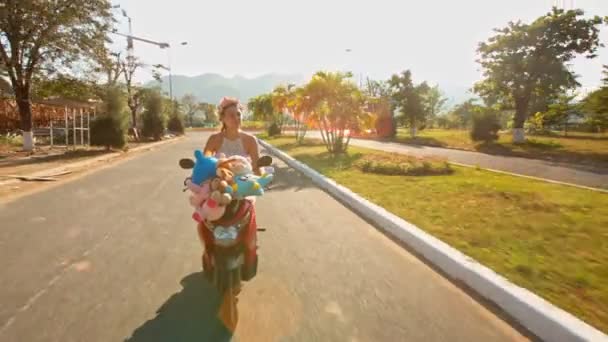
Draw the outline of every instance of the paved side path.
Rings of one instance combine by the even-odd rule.
[[[62,185],[0,206],[0,341],[121,341],[138,342],[161,341],[227,341],[231,336],[214,314],[219,300],[200,274],[200,246],[182,185],[186,172],[177,168],[178,159],[201,147],[205,136],[193,133],[189,138]],[[278,180],[273,189],[257,202],[259,225],[268,229],[259,238],[261,259],[258,277],[244,287],[239,300],[240,320],[234,341],[518,341],[527,339],[495,314],[399,246],[284,164],[277,163]]]
[[[392,152],[424,156],[437,156],[447,158],[449,161],[519,174],[591,187],[608,189],[608,169],[595,168],[588,166],[562,163],[533,159],[517,157],[491,155],[478,152],[467,151],[443,148],[404,144],[361,139],[351,139],[351,145]],[[309,132],[306,137],[321,138],[320,132]]]

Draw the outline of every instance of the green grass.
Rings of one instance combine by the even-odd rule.
[[[22,140],[21,136],[1,135],[0,136],[0,145],[6,145],[14,147],[17,146],[21,146],[22,144]]]
[[[555,134],[551,136],[528,136],[528,141],[523,144],[512,144],[510,133],[502,133],[497,143],[486,144],[473,142],[470,138],[468,131],[462,130],[430,129],[420,131],[416,138],[411,138],[408,131],[404,129],[399,129],[396,140],[403,143],[417,144],[431,146],[455,148],[482,152],[491,154],[506,155],[513,155],[532,158],[549,159],[590,164],[608,162],[608,135],[602,135],[586,133],[571,133],[566,137]]]
[[[470,168],[452,167],[453,173],[449,175],[421,176],[387,176],[363,172],[354,166],[361,159],[371,155],[389,158],[390,154],[377,151],[351,147],[348,155],[333,157],[317,142],[309,140],[302,146],[296,145],[293,138],[275,138],[268,141],[303,162],[377,204],[423,229],[508,278],[515,283],[528,289],[604,331],[608,330],[608,194],[536,181]]]

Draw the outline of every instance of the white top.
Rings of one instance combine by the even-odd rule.
[[[239,134],[239,138],[232,140],[229,139],[224,136],[222,138],[222,144],[217,152],[218,154],[223,153],[226,157],[230,157],[236,155],[242,156],[247,158],[249,156],[243,144],[242,139]]]

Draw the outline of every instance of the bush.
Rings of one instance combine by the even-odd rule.
[[[381,138],[394,138],[397,132],[395,124],[393,118],[389,115],[384,115],[377,118],[376,124],[376,129],[377,135]]]
[[[364,157],[354,164],[363,172],[385,175],[423,176],[430,175],[440,175],[451,174],[453,171],[448,163],[442,160],[428,157],[422,158],[418,158],[410,156],[397,154],[390,155],[372,154]]]
[[[268,134],[270,137],[280,135],[281,133],[281,129],[277,123],[275,122],[273,122],[268,128]]]
[[[501,128],[498,117],[493,111],[489,110],[484,110],[474,114],[472,120],[471,140],[476,141],[491,142],[499,139],[498,132]]]
[[[14,146],[21,146],[23,145],[22,138],[20,135],[9,133],[5,134],[7,135],[0,135],[0,144],[2,144]]]
[[[177,134],[182,135],[184,134],[184,126],[183,119],[178,115],[173,115],[169,120],[167,124],[167,127],[169,131]]]
[[[163,108],[161,95],[158,93],[152,93],[146,100],[145,106],[145,110],[143,114],[143,126],[142,133],[145,137],[152,138],[155,140],[160,140],[163,134],[165,127],[165,118],[163,112]]]
[[[124,126],[120,119],[109,115],[102,115],[94,119],[91,123],[91,145],[98,146],[105,146],[108,151],[111,147],[118,148],[123,148],[126,144],[126,136]]]
[[[126,144],[126,107],[126,102],[124,94],[120,89],[113,87],[108,89],[103,96],[103,103],[101,109],[101,114],[94,119],[91,123],[91,145],[98,146],[105,146],[108,150],[112,147],[117,148],[123,148]],[[72,131],[68,136],[62,139],[72,140]]]

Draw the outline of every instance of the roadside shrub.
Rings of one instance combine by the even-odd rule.
[[[127,144],[126,133],[126,102],[124,94],[120,89],[114,87],[108,88],[103,97],[103,103],[101,109],[101,114],[94,119],[91,123],[90,131],[91,137],[91,145],[98,146],[105,146],[108,150],[111,148],[122,148]],[[70,134],[66,137],[68,141],[72,139],[72,135]]]
[[[478,112],[473,115],[472,126],[471,133],[470,131],[471,139],[474,141],[493,142],[499,139],[498,132],[501,128],[498,117],[493,111],[489,110],[483,110],[485,111]]]
[[[280,135],[281,133],[281,129],[277,123],[275,122],[273,122],[268,128],[268,134],[270,137]]]
[[[151,138],[155,140],[160,140],[164,131],[165,127],[165,118],[163,112],[162,98],[159,93],[154,93],[147,97],[145,105],[145,110],[143,114],[143,125],[142,134],[146,137]]]
[[[116,148],[123,148],[127,143],[126,135],[123,123],[117,117],[106,115],[102,115],[94,119],[91,123],[91,145],[98,146],[105,146],[108,151],[111,147]]]
[[[386,155],[380,154],[372,154],[365,156],[356,162],[355,166],[359,168],[362,172],[386,175],[420,176],[435,175],[442,175],[451,174],[453,171],[450,166],[446,161],[439,159],[427,157],[423,158],[418,158],[410,156],[397,154]]]
[[[167,124],[167,127],[170,132],[172,132],[176,134],[183,135],[184,133],[184,123],[182,118],[178,115],[173,115],[169,120]]]

